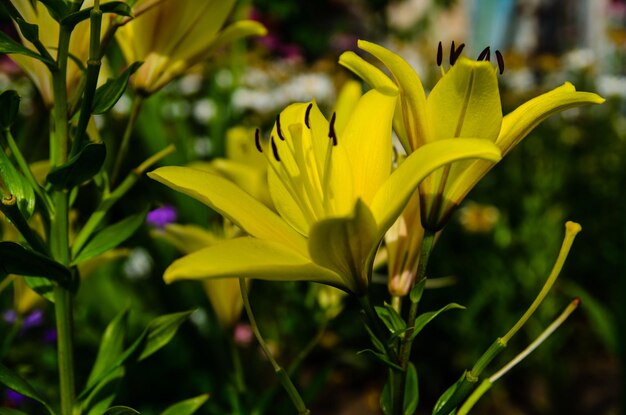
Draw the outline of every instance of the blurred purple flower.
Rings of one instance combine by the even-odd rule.
[[[11,389],[6,389],[5,393],[6,401],[9,407],[18,407],[22,405],[27,399],[25,396]]]
[[[43,321],[43,311],[40,309],[36,309],[26,316],[23,321],[22,326],[22,330],[26,330],[33,327],[37,327],[41,325]]]
[[[10,309],[3,312],[2,317],[4,321],[10,324],[14,324],[16,322],[17,318],[17,314],[15,310]]]
[[[240,323],[235,326],[233,337],[236,344],[240,346],[248,346],[251,342],[253,337],[253,333],[250,325],[245,323]]]
[[[56,343],[57,337],[57,332],[55,328],[49,328],[44,331],[43,336],[43,342],[51,344]]]
[[[165,227],[166,225],[176,221],[177,217],[177,213],[176,209],[172,206],[168,205],[163,206],[149,212],[146,220],[148,224],[154,227],[161,228]]]

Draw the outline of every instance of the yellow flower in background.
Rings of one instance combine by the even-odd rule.
[[[152,0],[138,0],[134,7],[135,10],[144,8],[142,13],[125,25],[118,29],[116,36],[124,57],[129,64],[138,61],[144,62],[131,79],[134,89],[147,95],[157,91],[175,78],[181,75],[193,66],[206,60],[218,48],[239,38],[253,35],[262,36],[266,34],[266,29],[258,22],[246,20],[236,22],[221,30],[235,3],[235,0],[163,0],[156,2]],[[143,7],[150,3],[156,3],[149,7]]]
[[[59,35],[59,23],[51,17],[43,3],[26,0],[12,0],[13,4],[27,23],[36,24],[39,28],[39,38],[52,57],[56,58]],[[82,71],[75,59],[85,65],[88,58],[90,33],[89,20],[78,23],[72,33],[69,48],[69,53],[72,58],[68,60],[67,75],[66,79],[68,95],[72,103],[79,97],[75,96],[82,77]],[[40,93],[46,106],[51,107],[54,103],[51,73],[44,63],[34,58],[21,55],[14,54],[10,56],[31,79]],[[20,34],[22,43],[31,50],[36,51],[35,47]],[[86,0],[81,8],[87,8],[93,6],[93,0]],[[102,34],[106,30],[108,19],[104,18],[102,23],[103,27]]]
[[[430,143],[453,138],[481,138],[496,143],[504,156],[542,121],[554,113],[585,104],[600,104],[605,100],[594,93],[578,92],[572,84],[566,83],[525,103],[503,118],[502,113],[496,70],[489,62],[472,60],[462,57],[443,75],[427,97],[418,75],[404,59],[392,52],[376,44],[360,40],[358,46],[381,61],[391,73],[391,78],[352,52],[345,52],[340,58],[340,62],[374,88],[384,87],[398,89],[400,96],[394,118],[394,128],[405,150],[409,154]],[[439,170],[425,179],[419,187],[422,224],[432,232],[442,228],[453,210],[484,175],[495,165],[491,161],[473,160],[455,164]]]
[[[360,98],[341,134],[334,130],[335,116],[328,122],[314,102],[290,105],[279,116],[268,141],[263,144],[257,135],[256,145],[267,158],[269,190],[278,215],[233,183],[214,174],[186,167],[162,167],[149,174],[151,178],[197,199],[223,215],[249,235],[228,240],[193,253],[174,262],[165,272],[164,278],[167,283],[182,279],[241,277],[274,280],[309,280],[328,284],[359,295],[363,294],[368,286],[375,253],[385,233],[398,217],[421,180],[437,168],[459,160],[479,157],[494,161],[499,159],[500,153],[496,146],[486,140],[465,139],[443,140],[423,147],[412,154],[392,173],[391,125],[396,101],[396,93],[387,89],[369,91]]]
[[[234,327],[239,319],[243,309],[243,302],[240,291],[239,280],[232,278],[206,280],[202,281],[203,288],[209,300],[221,327],[227,329]],[[154,230],[154,235],[167,241],[173,245],[180,251],[187,255],[213,245],[233,236],[236,232],[233,226],[225,226],[222,232],[212,232],[196,225],[167,224],[162,230]]]

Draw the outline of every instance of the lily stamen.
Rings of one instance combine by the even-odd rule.
[[[282,133],[280,121],[280,113],[276,118],[276,127],[278,135],[281,140],[281,141],[285,141],[285,139]]]
[[[259,128],[256,128],[255,133],[255,145],[257,150],[261,153],[263,153],[263,149],[260,140],[260,132]]]
[[[461,54],[465,46],[465,44],[464,43],[460,44],[458,48],[455,48],[455,44],[453,40],[451,46],[450,61],[450,65],[454,65]]]
[[[333,112],[329,125],[329,130],[328,137],[332,139],[333,145],[333,146],[337,146],[337,138],[334,127],[335,122],[336,118],[336,114],[337,113]]]
[[[310,125],[309,120],[310,112],[312,108],[313,104],[311,102],[307,107],[306,112],[305,110],[305,115],[304,119],[306,127],[309,129],[311,128]]]
[[[442,43],[440,40],[438,44],[437,55],[437,66],[441,66],[442,64],[443,56],[443,52]]]
[[[488,46],[480,53],[477,59],[477,61],[483,61],[481,60],[490,61],[490,47]]]
[[[502,76],[504,69],[504,60],[502,55],[500,51],[498,50],[497,49],[495,53],[497,61],[499,70],[499,72]]]
[[[273,136],[270,137],[270,142],[273,154],[277,162],[279,162],[281,161],[279,156],[277,147]],[[278,131],[280,131],[279,129]],[[283,139],[284,141],[284,138]]]

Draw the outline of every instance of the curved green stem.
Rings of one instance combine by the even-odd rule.
[[[277,363],[259,331],[249,300],[246,284],[244,278],[239,278],[240,289],[244,305],[252,330],[264,353],[272,365],[277,376],[284,389],[288,394],[297,411],[301,415],[311,414],[310,413],[295,386],[291,380],[287,372]]]

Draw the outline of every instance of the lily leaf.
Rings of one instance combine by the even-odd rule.
[[[4,187],[8,188],[9,192],[15,196],[17,200],[18,207],[25,219],[29,219],[35,209],[35,198],[34,191],[26,179],[21,175],[7,156],[3,149],[0,148],[0,184],[4,183]],[[7,107],[2,107],[3,111]]]
[[[54,286],[49,279],[44,277],[30,276],[24,276],[26,284],[32,289],[45,298],[53,303],[55,302],[54,293]]]
[[[96,234],[80,251],[75,257],[72,263],[74,265],[104,253],[111,249],[116,247],[133,235],[138,228],[144,223],[147,214],[147,210],[130,216],[110,226],[105,228]]]
[[[0,365],[0,383],[13,390],[27,397],[35,400],[45,406],[49,413],[54,415],[54,412],[39,393],[24,379],[12,370],[1,364]]]
[[[67,3],[63,0],[37,0],[43,4],[44,4],[50,14],[56,21],[60,22],[69,12],[69,7]]]
[[[106,146],[102,143],[88,143],[80,152],[74,156],[66,163],[51,170],[47,177],[47,181],[51,183],[55,189],[60,189],[68,190],[90,179],[98,173],[103,166],[106,156]]]
[[[404,394],[403,415],[413,415],[416,411],[419,399],[418,381],[417,372],[414,365],[410,362],[409,363],[406,372],[405,390]],[[389,384],[389,380],[386,381],[380,396],[380,405],[385,415],[391,415],[392,411],[392,398]]]
[[[104,3],[99,6],[102,13],[112,13],[125,16],[131,16],[131,10],[130,6],[123,2],[119,1],[114,1],[112,2]],[[60,23],[65,26],[74,26],[82,21],[90,18],[90,14],[93,8],[94,7],[89,7],[70,14],[63,18]]]
[[[455,303],[451,303],[447,305],[436,311],[427,312],[420,315],[416,318],[415,323],[414,330],[411,336],[413,340],[417,335],[426,325],[440,314],[446,311],[453,309],[465,309],[465,307],[461,305]]]
[[[139,414],[141,413],[132,408],[124,406],[116,406],[110,408],[106,410],[103,415],[134,415]]]
[[[130,77],[142,64],[142,62],[134,62],[118,77],[112,80],[108,80],[106,83],[98,88],[95,93],[92,114],[103,114],[112,108],[117,102],[123,94],[126,89]]]
[[[375,307],[375,310],[378,316],[383,322],[392,334],[394,334],[405,329],[406,329],[406,323],[398,313],[391,305],[385,303],[384,307],[378,306]]]
[[[19,27],[20,31],[25,38],[32,43],[34,43],[39,40],[39,28],[36,24],[32,24],[27,22],[20,17],[13,18]]]
[[[99,382],[98,384],[87,397],[87,398],[80,403],[81,413],[84,413],[88,415],[101,415],[105,413],[116,396],[119,383],[124,377],[126,373],[124,367],[118,367],[116,370],[110,373]]]
[[[12,39],[7,35],[3,32],[0,32],[0,54],[19,54],[23,55],[40,60],[44,63],[49,66],[54,66],[54,62],[48,59],[29,49]]]
[[[15,409],[9,408],[0,408],[0,415],[29,415],[26,413]]]
[[[197,411],[209,398],[209,394],[202,394],[202,395],[179,402],[169,407],[162,412],[161,415],[191,415]]]
[[[102,336],[98,353],[87,382],[89,383],[97,378],[108,369],[109,366],[123,353],[124,341],[126,335],[128,316],[128,308],[121,312],[109,323]]]
[[[62,284],[67,284],[71,279],[71,274],[69,269],[48,257],[26,248],[16,243],[3,240],[0,244],[0,273],[34,276],[42,276]]]
[[[410,299],[412,303],[418,303],[421,299],[426,283],[426,279],[424,278],[419,282],[414,285],[409,294]]]
[[[387,366],[393,369],[401,371],[403,370],[400,366],[390,360],[385,354],[381,353],[379,353],[371,349],[365,349],[358,352],[356,353],[359,354],[367,353],[371,354],[380,361]]]

